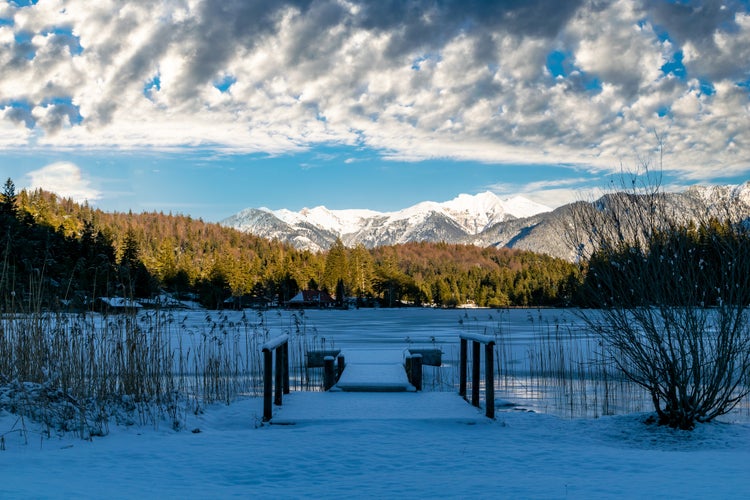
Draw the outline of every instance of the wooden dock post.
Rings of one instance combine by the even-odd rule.
[[[485,344],[485,395],[486,417],[494,419],[494,409],[495,411],[494,395],[494,342]]]
[[[460,340],[460,365],[459,369],[460,373],[459,394],[462,397],[466,398],[467,386],[467,339],[462,337]]]
[[[417,391],[422,391],[422,354],[412,354],[411,357],[411,382],[414,386]]]
[[[473,339],[472,344],[472,387],[471,404],[474,406],[479,407],[480,387],[480,369],[481,361],[480,357],[481,351],[481,346],[479,342]]]
[[[335,384],[334,373],[334,356],[326,356],[324,359],[324,390],[327,391]]]
[[[263,350],[264,368],[264,388],[263,421],[269,421],[272,417],[272,398],[273,376],[273,352],[270,350]]]
[[[494,350],[495,342],[492,336],[468,333],[460,334],[460,371],[459,394],[466,399],[467,375],[468,341],[472,341],[472,386],[471,405],[480,407],[481,361],[481,345],[485,344],[485,413],[488,418],[494,418],[495,411],[494,404]]]
[[[275,351],[275,379],[274,404],[278,406],[282,405],[283,383],[283,348],[276,348]]]
[[[283,389],[283,394],[289,394],[290,392],[289,362],[289,345],[287,341],[281,346],[283,353],[282,373]]]
[[[269,421],[272,417],[272,403],[278,406],[282,405],[282,398],[284,393],[289,394],[288,341],[288,335],[281,335],[265,343],[262,348],[264,365],[263,372],[264,380],[263,385],[264,389],[263,414],[263,421]],[[276,354],[275,358],[275,370],[274,367],[274,350]]]

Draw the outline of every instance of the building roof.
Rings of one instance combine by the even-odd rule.
[[[143,307],[140,303],[134,300],[120,297],[100,297],[99,300],[108,306],[112,308],[132,308],[137,309]]]
[[[289,301],[289,303],[294,304],[331,304],[336,301],[327,292],[318,290],[302,290]]]

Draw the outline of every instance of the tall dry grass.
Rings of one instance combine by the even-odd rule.
[[[332,348],[335,343],[319,336],[315,328],[308,326],[303,311],[285,316],[277,312],[247,311],[237,320],[220,311],[206,312],[203,322],[192,322],[178,310],[154,310],[135,313],[51,312],[14,305],[0,315],[0,407],[45,423],[48,433],[76,431],[83,437],[107,433],[109,423],[168,425],[176,429],[181,428],[187,414],[201,412],[206,405],[219,402],[227,404],[242,395],[259,395],[262,390],[262,345],[273,335],[287,333],[290,337],[291,386],[295,390],[318,390],[322,385],[322,372],[305,367],[305,352],[314,348]]]
[[[595,418],[599,416],[643,411],[648,408],[648,399],[644,391],[623,377],[613,360],[604,351],[596,338],[583,328],[567,320],[551,319],[537,311],[528,309],[525,328],[510,321],[508,311],[492,311],[496,322],[493,328],[482,327],[466,316],[459,320],[459,330],[493,336],[495,340],[495,395],[497,404],[541,411],[571,418]],[[446,364],[447,374],[443,378],[452,381],[448,384],[452,389],[458,385],[457,367],[459,361],[455,360]],[[468,368],[470,373],[473,360],[469,357]],[[484,380],[479,389],[484,392]],[[484,373],[483,359],[480,373]]]

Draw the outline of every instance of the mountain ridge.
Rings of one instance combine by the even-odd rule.
[[[272,211],[266,208],[248,208],[220,222],[222,225],[262,237],[290,243],[297,248],[316,252],[328,249],[339,239],[347,246],[352,247],[361,244],[368,248],[419,241],[441,242],[513,248],[532,251],[570,260],[576,258],[573,251],[561,235],[577,203],[586,203],[596,210],[607,204],[608,194],[592,202],[576,202],[552,209],[519,196],[502,200],[491,192],[474,195],[461,194],[451,200],[441,203],[425,201],[395,212],[381,212],[365,209],[331,210],[321,206],[295,212],[284,209]],[[750,182],[737,185],[705,186],[692,186],[680,193],[664,193],[664,200],[676,210],[689,216],[706,207],[718,206],[730,199],[738,200],[750,217]]]
[[[329,248],[338,238],[351,247],[361,243],[368,247],[422,240],[461,240],[480,233],[489,227],[508,220],[522,218],[552,210],[546,206],[518,195],[504,200],[489,191],[475,195],[461,194],[451,200],[443,202],[424,201],[398,211],[380,212],[368,209],[331,210],[321,205],[296,212],[286,209],[272,210],[266,207],[245,209],[221,221],[222,225],[268,238],[289,242],[298,248],[319,251]]]

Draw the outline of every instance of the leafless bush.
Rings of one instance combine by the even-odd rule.
[[[748,375],[750,371],[750,332],[746,307],[750,301],[750,235],[747,222],[736,216],[745,212],[734,205],[741,201],[728,199],[724,203],[681,211],[674,203],[669,203],[657,183],[638,185],[634,180],[626,191],[605,196],[593,205],[580,204],[574,212],[568,236],[576,243],[586,276],[581,297],[592,308],[581,312],[583,319],[603,340],[612,358],[629,378],[649,392],[659,423],[682,429],[692,429],[696,423],[709,421],[733,409],[748,392]]]

